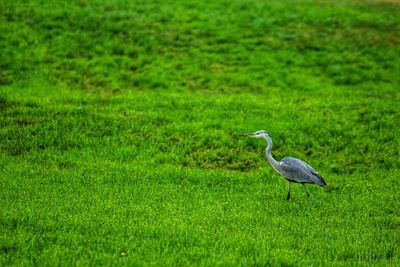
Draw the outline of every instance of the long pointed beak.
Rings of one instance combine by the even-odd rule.
[[[256,134],[252,133],[242,133],[244,134],[240,134],[240,136],[253,136]]]

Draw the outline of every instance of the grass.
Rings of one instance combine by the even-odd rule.
[[[44,1],[4,1],[0,3],[0,139],[0,266],[85,266],[89,265],[170,266],[229,266],[392,265],[400,265],[399,149],[400,51],[400,7],[396,1],[212,1]],[[293,186],[293,199],[286,201],[286,182],[273,171],[264,157],[265,141],[240,137],[239,133],[267,129],[274,141],[273,153],[277,159],[290,155],[304,159],[322,174],[328,187],[309,186],[313,198],[307,200],[301,186]]]

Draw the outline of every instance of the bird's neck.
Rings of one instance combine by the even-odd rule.
[[[270,163],[274,168],[275,170],[279,171],[279,166],[280,166],[278,162],[276,161],[272,155],[271,151],[272,151],[273,144],[272,139],[268,136],[264,136],[268,143],[268,145],[265,151],[266,155],[267,158]]]

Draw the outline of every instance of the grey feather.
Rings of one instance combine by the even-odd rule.
[[[318,185],[325,186],[326,184],[321,175],[305,162],[299,159],[291,157],[285,157],[279,162],[284,163],[281,166],[282,175],[286,178],[294,182],[305,183],[314,183]]]

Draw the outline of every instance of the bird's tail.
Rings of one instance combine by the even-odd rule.
[[[320,181],[319,185],[322,186],[326,186],[327,184],[322,177],[320,177]]]
[[[314,178],[313,182],[321,186],[326,186],[327,184],[324,180],[322,176],[319,173],[315,172],[312,171],[313,176],[314,174],[315,180]]]

